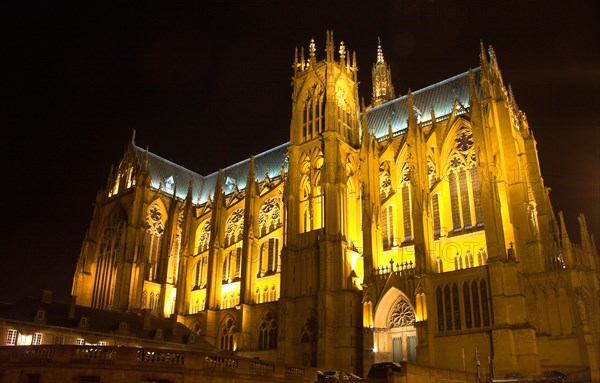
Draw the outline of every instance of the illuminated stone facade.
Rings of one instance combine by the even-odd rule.
[[[584,217],[580,215],[581,245],[571,244],[560,213],[558,221],[543,181],[533,134],[512,93],[504,83],[493,49],[480,51],[480,66],[428,87],[396,97],[381,45],[373,69],[373,105],[365,106],[359,100],[356,59],[342,44],[336,47],[329,31],[325,43],[326,58],[318,59],[315,41],[294,56],[290,142],[207,176],[196,174],[135,145],[134,136],[105,188],[98,193],[91,225],[84,241],[73,284],[77,304],[101,309],[137,312],[147,308],[162,318],[173,315],[217,348],[236,351],[241,355],[365,374],[373,362],[393,360],[489,375],[493,365],[497,377],[515,371],[532,374],[558,369],[600,382],[599,257],[593,241],[588,234]]]

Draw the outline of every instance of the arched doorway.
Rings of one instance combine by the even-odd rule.
[[[377,350],[376,361],[387,361],[400,362],[405,361],[412,362],[416,362],[416,353],[417,341],[415,325],[415,311],[413,306],[405,294],[395,288],[391,288],[384,296],[379,303],[375,315],[375,321],[374,343]]]

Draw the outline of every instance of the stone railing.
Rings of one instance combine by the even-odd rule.
[[[97,375],[101,380],[114,382],[139,381],[138,377],[155,374],[165,381],[191,383],[207,381],[208,376],[212,382],[230,381],[234,380],[242,382],[313,382],[317,381],[316,368],[285,365],[281,363],[242,357],[218,352],[169,350],[165,349],[103,346],[43,345],[41,346],[5,346],[0,348],[0,381],[13,382],[12,378],[17,379],[23,368],[41,375],[48,374],[54,374],[64,381],[75,381],[78,375]]]
[[[376,279],[387,279],[388,275],[393,272],[399,277],[401,278],[415,275],[415,268],[416,264],[411,261],[403,263],[395,263],[397,264],[390,263],[390,266],[384,266],[373,269],[373,274]]]

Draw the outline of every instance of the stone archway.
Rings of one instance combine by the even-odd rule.
[[[376,309],[374,321],[375,326],[374,337],[374,342],[376,353],[374,362],[389,361],[399,362],[404,361],[415,362],[417,341],[415,325],[415,310],[413,304],[403,292],[396,288],[390,288],[382,298],[378,304]]]

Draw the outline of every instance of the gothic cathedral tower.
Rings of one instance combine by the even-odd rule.
[[[328,31],[326,42],[326,60],[317,62],[315,42],[311,40],[307,60],[303,50],[295,57],[293,82],[292,115],[290,130],[291,141],[288,150],[288,177],[284,194],[287,213],[287,241],[282,252],[282,291],[280,303],[280,339],[284,362],[299,363],[350,371],[356,370],[361,360],[358,344],[362,329],[360,280],[363,273],[361,256],[358,249],[362,247],[360,195],[358,170],[360,133],[357,72],[356,57],[347,58],[344,43],[339,46],[339,61],[335,60],[333,33]]]

